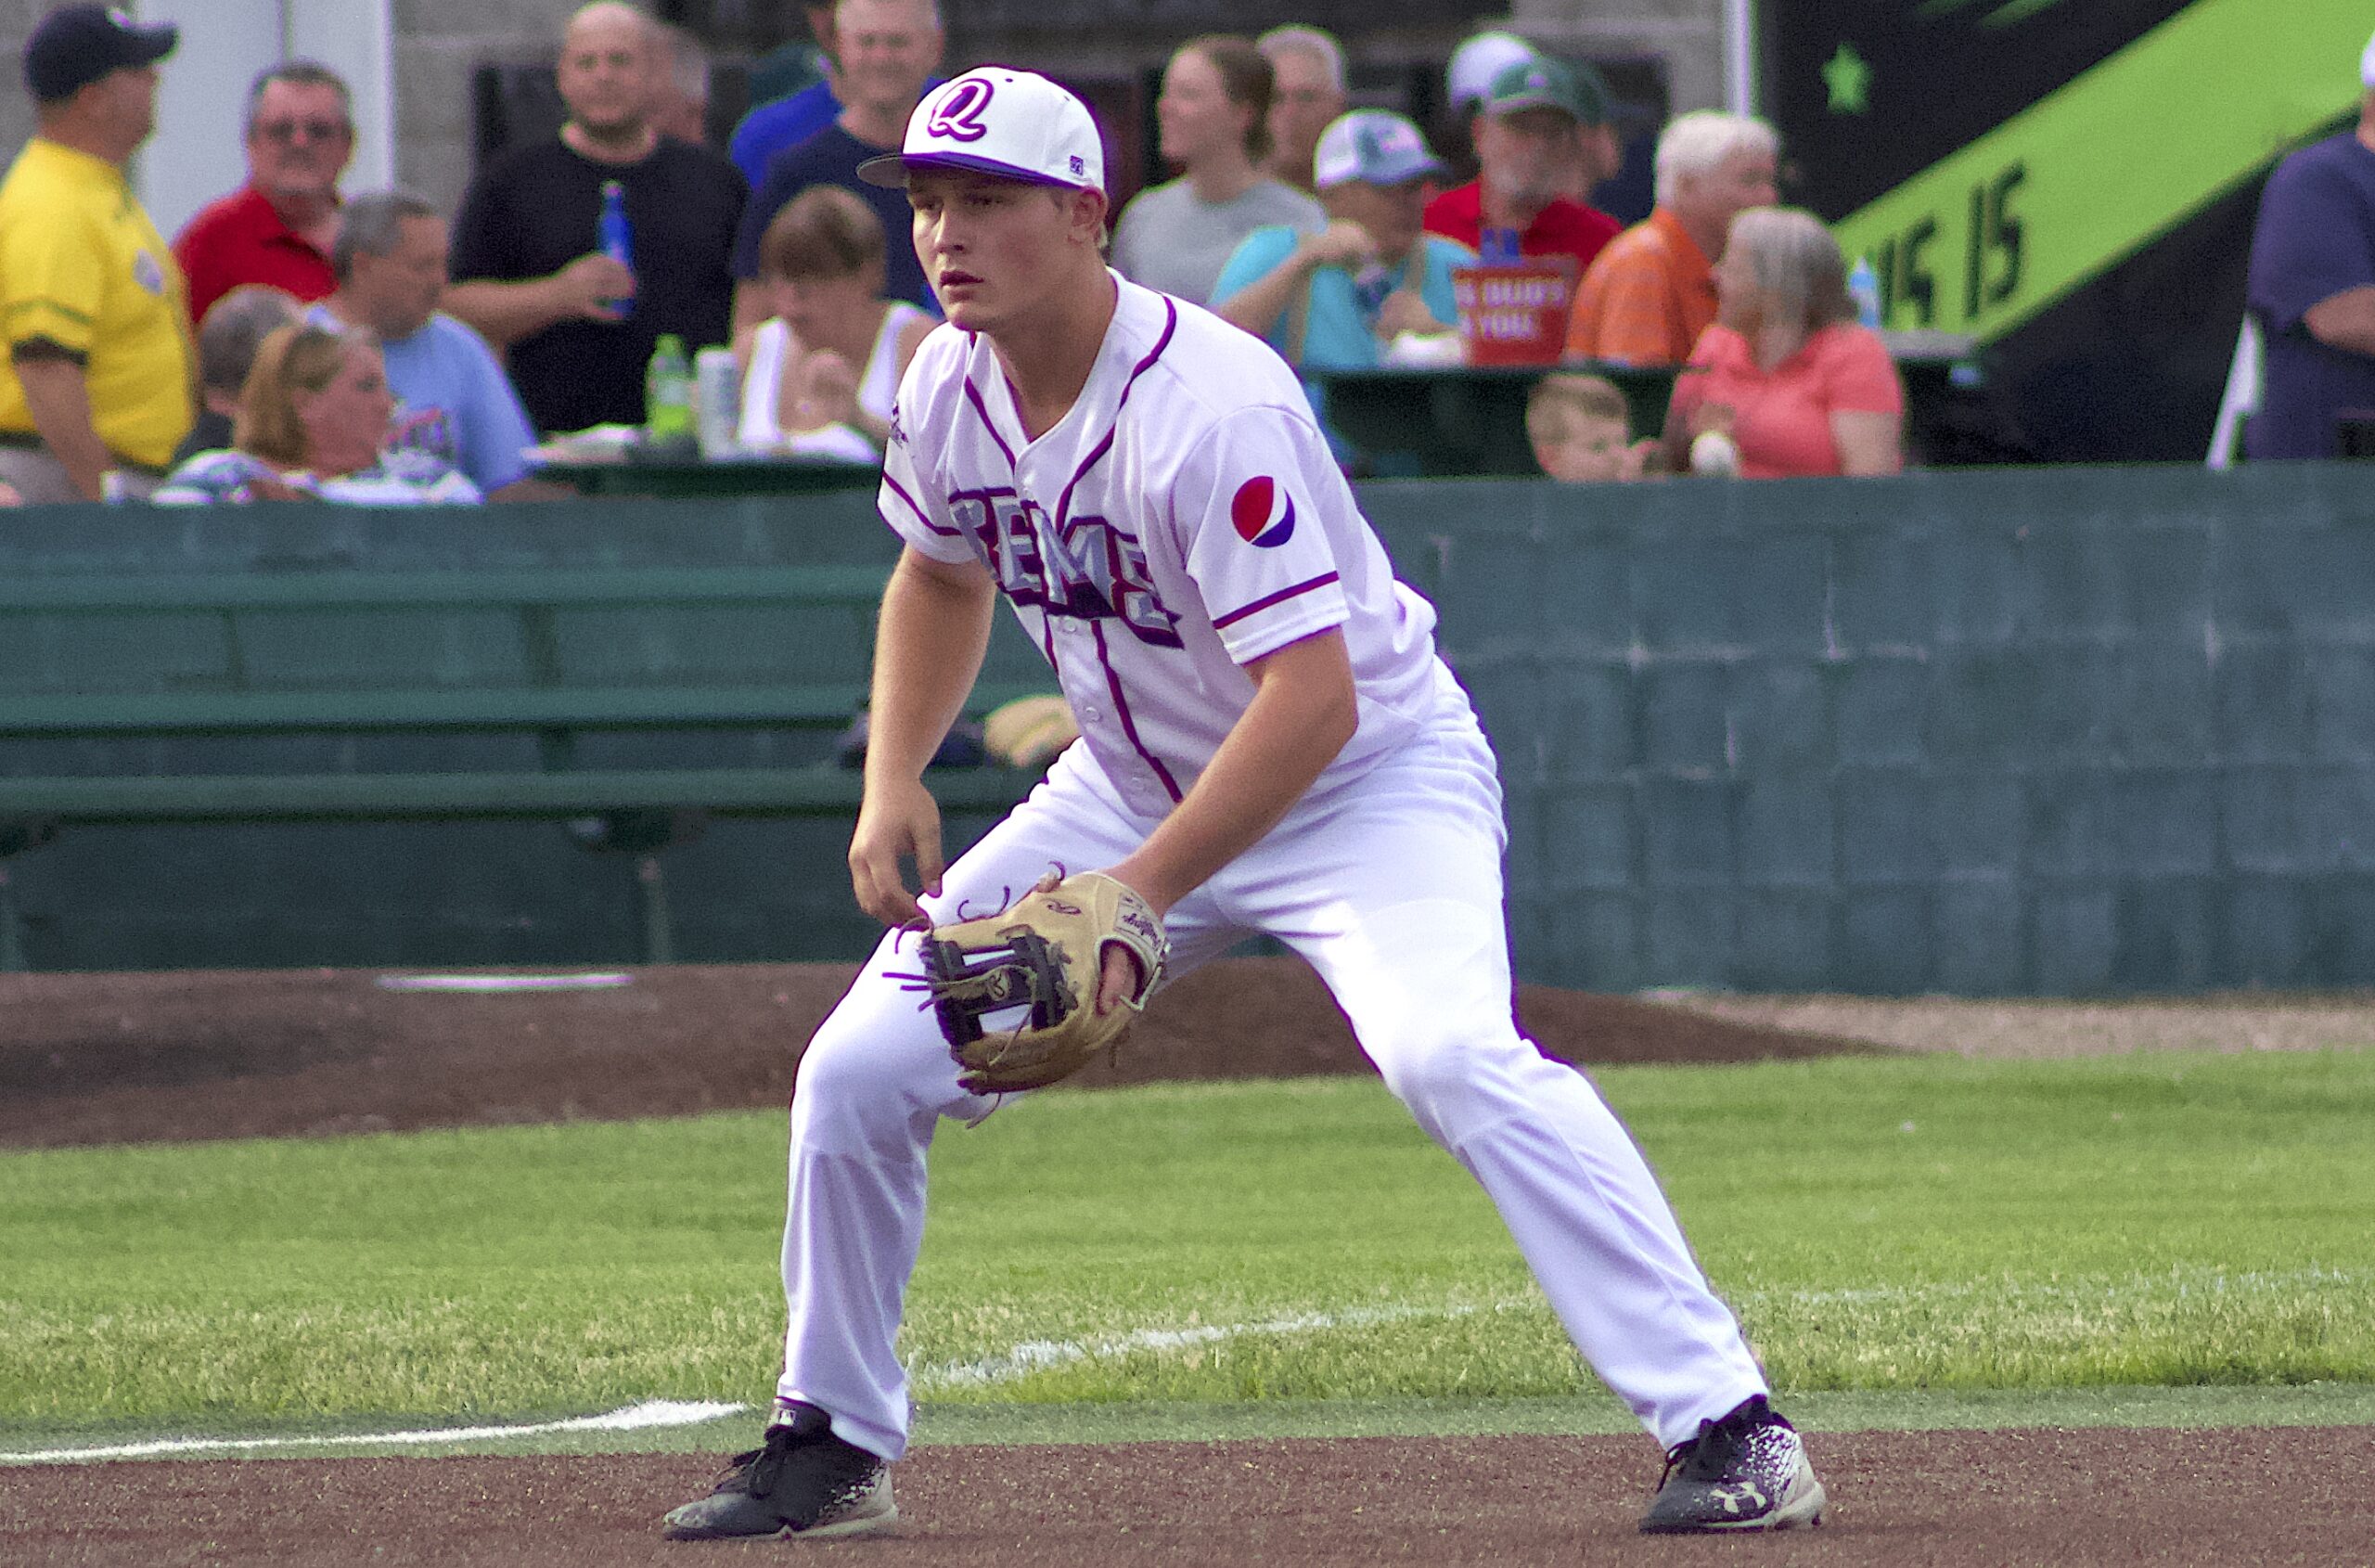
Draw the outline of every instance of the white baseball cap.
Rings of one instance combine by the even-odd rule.
[[[1538,51],[1523,39],[1508,32],[1489,31],[1476,34],[1460,44],[1450,58],[1446,73],[1447,98],[1455,110],[1466,115],[1477,103],[1489,96],[1495,81],[1510,66],[1536,59]]]
[[[1419,176],[1447,173],[1447,166],[1431,153],[1417,125],[1400,114],[1382,109],[1367,109],[1349,111],[1329,124],[1317,142],[1315,156],[1315,186],[1324,190],[1356,179],[1379,186],[1396,186]]]
[[[2371,90],[2375,90],[2375,38],[2371,38],[2362,54],[2360,65],[2362,84]]]
[[[993,66],[969,71],[925,96],[911,115],[900,152],[868,159],[858,166],[859,177],[878,186],[902,187],[911,169],[936,168],[967,170],[1036,184],[1103,190],[1104,153],[1096,122],[1083,101],[1046,77],[1030,71]]]

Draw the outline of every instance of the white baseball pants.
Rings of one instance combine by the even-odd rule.
[[[1581,1354],[1665,1446],[1766,1387],[1728,1309],[1709,1289],[1640,1151],[1584,1075],[1542,1055],[1516,1028],[1502,900],[1500,794],[1488,745],[1472,726],[1417,742],[1357,778],[1303,800],[1275,830],[1168,915],[1177,974],[1226,950],[1248,932],[1274,935],[1311,963],[1329,986],[1384,1081],[1426,1131],[1483,1185]],[[894,1460],[906,1444],[909,1395],[893,1343],[925,1224],[926,1153],[940,1118],[978,1121],[995,1102],[964,1091],[932,1014],[883,972],[916,970],[913,935],[897,947],[888,936],[812,1041],[800,1066],[790,1119],[790,1194],[782,1261],[790,1314],[780,1395],[821,1407],[843,1439]],[[997,908],[1054,865],[1074,872],[1122,860],[1157,824],[1129,811],[1082,744],[1073,745],[1025,803],[948,869],[933,918]]]

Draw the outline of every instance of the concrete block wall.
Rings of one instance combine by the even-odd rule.
[[[2375,493],[2356,468],[2280,466],[2220,477],[2188,469],[2012,470],[1918,475],[1897,482],[1676,483],[1638,491],[1446,483],[1377,487],[1369,503],[1405,572],[1442,607],[1444,644],[1500,748],[1509,794],[1513,929],[1523,972],[1558,984],[2012,995],[2368,983],[2374,977],[2375,710]]]

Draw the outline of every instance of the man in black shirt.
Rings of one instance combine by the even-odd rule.
[[[876,186],[857,178],[858,163],[901,148],[908,121],[942,58],[944,39],[936,0],[839,0],[832,31],[836,90],[844,108],[830,125],[772,158],[758,193],[746,208],[735,253],[737,326],[754,327],[769,311],[764,290],[758,287],[761,239],[773,217],[802,189],[818,183],[841,186],[863,198],[882,218],[889,241],[885,297],[907,301],[937,315],[940,309],[914,251],[912,214],[905,189]]]
[[[732,163],[713,151],[661,136],[648,120],[654,75],[662,61],[649,21],[620,0],[597,0],[574,14],[565,33],[556,82],[571,114],[557,138],[513,148],[493,160],[472,183],[454,229],[451,287],[443,305],[507,353],[511,374],[532,419],[546,434],[604,423],[643,422],[645,369],[659,334],[676,333],[690,350],[728,341],[733,308],[732,250],[748,191]],[[597,232],[605,183],[620,184],[632,235],[632,271],[599,252]]]

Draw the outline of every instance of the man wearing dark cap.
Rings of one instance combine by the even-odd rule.
[[[1441,193],[1426,209],[1425,229],[1486,253],[1485,231],[1515,231],[1521,257],[1572,257],[1577,277],[1621,227],[1611,216],[1560,193],[1582,155],[1578,141],[1589,132],[1597,148],[1608,118],[1606,97],[1562,62],[1541,55],[1508,62],[1495,75],[1471,124],[1480,178]]]
[[[173,25],[139,25],[117,9],[73,4],[49,13],[36,28],[24,52],[25,80],[37,104],[38,128],[0,183],[0,313],[9,351],[0,376],[0,476],[33,503],[103,499],[110,491],[144,496],[163,475],[193,418],[192,366],[184,280],[172,253],[128,186],[123,165],[154,129],[159,62],[175,47]]]

